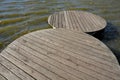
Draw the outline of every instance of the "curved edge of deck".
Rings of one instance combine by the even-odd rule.
[[[73,30],[85,32],[89,33],[94,32],[100,31],[100,30],[104,29],[107,25],[107,23],[105,19],[100,16],[94,14],[89,12],[83,11],[77,11],[71,10],[69,11],[63,11],[57,12],[53,14],[48,17],[48,24],[54,28],[52,29],[60,28],[64,28],[70,30],[70,29]],[[82,15],[84,17],[81,17]],[[79,16],[80,14],[81,16]],[[71,16],[73,17],[70,17]],[[81,20],[82,19],[84,20]]]
[[[116,58],[107,46],[97,39],[89,35],[82,32],[72,30],[60,29],[45,29],[47,30],[42,30],[33,32],[25,35],[17,39],[7,46],[0,54],[0,74],[5,77],[9,80],[37,80],[35,79],[42,80],[87,80],[85,79],[94,80],[119,80],[120,78],[120,68]],[[89,52],[92,54],[96,55],[96,57],[92,56],[89,56]],[[96,48],[98,49],[99,52],[96,52]],[[89,46],[86,46],[86,47],[82,44],[85,44]],[[87,49],[83,51],[83,47]],[[102,57],[106,59],[102,61]],[[86,56],[86,58],[81,56],[83,55]],[[97,63],[96,60],[101,62]],[[106,60],[109,60],[109,62],[105,61]],[[94,47],[93,51],[91,49]],[[54,51],[53,47],[54,48],[56,49]],[[90,63],[90,62],[94,62],[95,63]],[[83,54],[85,53],[87,52],[87,54]],[[81,61],[83,58],[83,62]],[[86,50],[88,49],[91,51]],[[89,63],[90,64],[85,64],[87,63]],[[87,55],[88,57],[88,59],[87,59]],[[66,44],[69,43],[71,44]],[[65,52],[60,52],[63,51]],[[101,53],[104,52],[106,53]],[[85,59],[85,63],[84,62]]]

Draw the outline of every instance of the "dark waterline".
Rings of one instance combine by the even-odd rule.
[[[54,13],[55,12],[66,10],[81,10],[91,12],[95,14],[99,15],[107,20],[108,24],[106,28],[105,27],[105,32],[101,35],[105,35],[104,36],[102,39],[103,42],[114,52],[120,62],[120,0],[81,0],[0,0],[0,50],[4,49],[7,45],[17,38],[23,35],[32,31],[34,31],[46,28],[50,28],[50,27],[47,23],[47,19],[49,15]]]

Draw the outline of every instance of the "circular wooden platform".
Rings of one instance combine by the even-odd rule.
[[[103,43],[89,35],[85,34],[85,33],[63,29],[49,29],[47,30],[43,30],[30,33],[18,39],[13,42],[4,50],[0,54],[0,77],[4,80],[120,80],[120,68],[116,59],[112,52],[106,47]]]
[[[88,12],[80,11],[63,11],[56,13],[50,16],[49,15],[48,22],[52,27],[53,25],[53,28],[62,28],[74,30],[86,32],[93,32],[98,31],[102,29],[104,29],[107,24],[105,20],[101,17]]]

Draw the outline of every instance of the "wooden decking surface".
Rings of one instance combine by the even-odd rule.
[[[112,52],[101,42],[93,37],[84,33],[80,32],[62,29],[48,29],[46,30],[42,30],[30,33],[18,39],[13,42],[4,50],[0,54],[0,80],[120,80],[120,68],[116,59]]]
[[[52,26],[54,27],[52,28],[62,28],[74,30],[85,32],[92,32],[100,30],[105,28],[106,24],[107,25],[105,20],[99,16],[95,15],[94,14],[82,11],[62,11],[60,12],[59,12],[49,16],[48,21],[48,23]]]

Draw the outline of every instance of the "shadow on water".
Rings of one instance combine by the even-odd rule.
[[[117,29],[117,26],[115,26],[111,23],[107,23],[107,25],[105,29],[104,28],[103,37],[101,40],[104,42],[110,41],[115,39],[119,37],[119,33]]]
[[[120,36],[118,30],[117,31],[117,26],[115,26],[111,23],[108,22],[106,28],[100,31],[92,33],[87,33],[97,38],[103,42],[104,43],[109,47],[116,57],[120,65],[120,51],[112,48],[108,45],[107,44],[107,42],[112,41],[116,39]],[[114,44],[113,42],[112,44]]]

